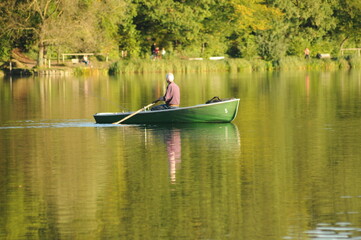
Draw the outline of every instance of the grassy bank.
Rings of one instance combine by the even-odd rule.
[[[109,69],[109,73],[113,75],[123,73],[167,72],[218,72],[222,71],[229,72],[258,71],[289,70],[334,70],[356,68],[361,68],[361,57],[352,57],[333,59],[318,59],[316,58],[306,59],[299,57],[286,57],[277,62],[271,62],[260,59],[254,59],[250,60],[242,59],[229,59],[214,61],[208,60],[194,61],[186,60],[157,60],[153,61],[147,60],[120,60],[110,65]]]
[[[265,69],[268,62],[262,61],[252,62],[242,59],[233,59],[213,61],[211,60],[187,60],[175,59],[173,60],[157,60],[153,61],[147,60],[121,60],[114,63],[110,65],[109,70],[109,74],[131,73],[160,72],[204,72],[208,72],[245,71],[251,71],[255,68],[260,69]]]

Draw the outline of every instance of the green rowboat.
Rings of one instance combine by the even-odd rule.
[[[121,123],[124,124],[142,124],[165,123],[222,123],[231,122],[236,117],[239,103],[239,99],[233,98],[235,99],[223,100],[223,101],[197,105],[188,107],[183,107],[165,110],[149,111],[142,111]],[[98,113],[94,115],[95,123],[106,124],[113,123],[119,121],[124,118],[133,113],[134,112],[127,112],[123,113]]]

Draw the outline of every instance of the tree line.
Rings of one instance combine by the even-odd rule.
[[[150,54],[150,47],[155,41],[158,46],[164,47],[171,56],[188,57],[227,56],[237,58],[260,58],[270,61],[277,61],[288,55],[301,56],[307,46],[312,53],[325,52],[337,55],[343,46],[354,47],[361,47],[361,1],[347,0],[0,0],[0,58],[4,61],[9,59],[11,49],[17,47],[37,57],[38,66],[42,66],[44,57],[53,58],[63,52],[88,52],[105,53],[114,59],[119,58],[121,52],[126,52],[128,58],[147,58]]]

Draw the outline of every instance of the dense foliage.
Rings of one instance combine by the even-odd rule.
[[[361,25],[361,1],[347,0],[204,0],[197,1],[190,0],[0,0],[0,26],[3,30],[0,34],[0,58],[7,60],[11,49],[17,47],[36,55],[40,66],[44,57],[53,57],[62,52],[95,52],[108,54],[114,58],[121,56],[121,52],[129,58],[148,58],[150,54],[150,47],[155,41],[159,47],[164,47],[170,57],[201,57],[225,55],[249,59],[262,58],[267,60],[278,61],[285,56],[302,56],[304,48],[309,47],[313,56],[319,53],[330,53],[334,56],[338,55],[341,47],[360,47]]]

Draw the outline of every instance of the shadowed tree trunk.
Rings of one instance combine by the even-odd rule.
[[[44,65],[44,44],[41,40],[39,43],[38,57],[37,62],[38,67],[43,67]]]
[[[345,37],[342,41],[340,45],[340,49],[344,48],[343,47],[343,46],[348,39],[350,37],[346,36],[348,37]]]

